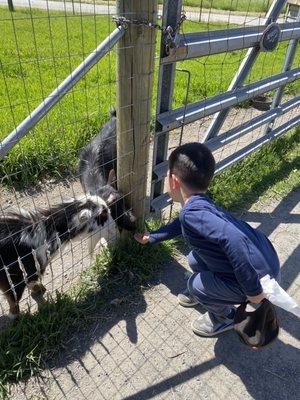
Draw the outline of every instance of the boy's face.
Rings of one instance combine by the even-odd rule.
[[[168,170],[167,175],[167,189],[168,193],[174,202],[180,202],[182,201],[182,197],[181,188],[180,182],[177,176],[171,173],[170,170]]]

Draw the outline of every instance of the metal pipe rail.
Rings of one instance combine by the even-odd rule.
[[[267,134],[261,137],[244,148],[240,150],[234,154],[221,161],[217,164],[216,173],[217,174],[221,172],[225,169],[249,155],[264,145],[276,139],[281,136],[288,131],[296,127],[300,124],[300,114],[292,119],[283,124],[271,131]]]
[[[245,147],[235,153],[220,161],[217,165],[215,175],[221,172],[235,163],[241,160],[245,157],[249,155],[264,145],[278,138],[291,129],[297,127],[300,123],[300,115],[299,115],[274,129],[267,134],[259,138]],[[172,203],[170,196],[166,192],[151,201],[151,207],[157,211],[162,209]],[[205,144],[209,147],[210,141]]]
[[[176,36],[176,47],[170,48],[169,54],[161,59],[162,64],[174,63],[174,62],[196,58],[204,56],[239,50],[259,46],[264,34],[266,30],[266,26],[257,26],[255,27],[248,27],[195,33],[181,34]],[[278,41],[286,41],[300,38],[300,26],[298,22],[288,23],[276,24],[280,30],[280,35]]]
[[[242,137],[265,124],[273,121],[277,118],[297,107],[300,106],[300,96],[298,96],[277,107],[262,114],[246,122],[223,133],[216,137],[211,139],[205,143],[210,150],[214,151],[235,140]],[[168,166],[168,161],[164,161],[153,168],[153,180],[160,180],[165,178],[167,172]]]
[[[107,54],[123,35],[125,31],[125,27],[119,26],[70,74],[35,110],[16,128],[4,139],[0,145],[0,159],[3,159],[10,149],[18,143],[22,137],[23,137],[48,113],[52,107],[62,99],[67,93],[103,56]]]
[[[206,142],[206,145],[210,148],[211,152],[216,150],[235,140],[240,138],[247,134],[272,121],[295,108],[300,106],[300,96],[290,100],[274,109],[272,109],[236,127],[231,129],[224,133]]]
[[[261,46],[257,46],[255,47],[249,48],[246,55],[241,63],[239,68],[232,80],[229,86],[228,91],[236,89],[243,86],[244,83],[251,70],[257,59],[261,51]],[[212,137],[217,136],[218,133],[230,109],[224,109],[215,115],[209,127],[206,132],[204,141],[208,140]],[[269,10],[266,16],[265,23],[266,29],[274,23],[278,18],[283,8],[287,2],[287,0],[273,0]],[[271,40],[269,41],[272,42],[272,35],[270,36],[267,34]]]
[[[300,68],[297,68],[290,71],[278,74],[257,82],[247,85],[236,90],[232,90],[222,94],[214,96],[209,99],[202,100],[198,102],[190,104],[186,107],[183,107],[170,111],[158,115],[157,120],[160,125],[161,132],[173,130],[187,124],[194,122],[199,119],[236,105],[244,101],[255,97],[261,94],[268,92],[281,86],[292,82],[300,78]]]

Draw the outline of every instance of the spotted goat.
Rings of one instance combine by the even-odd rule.
[[[71,241],[86,238],[89,244],[89,252],[92,256],[96,244],[103,238],[115,235],[115,225],[106,202],[100,197],[88,195],[81,198],[72,198],[50,208],[32,211],[22,209],[18,212],[9,212],[0,217],[0,288],[9,304],[10,318],[16,318],[20,312],[19,303],[26,287],[30,290],[32,298],[38,303],[43,302],[43,296],[46,290],[41,279],[50,260],[54,257],[58,250]]]

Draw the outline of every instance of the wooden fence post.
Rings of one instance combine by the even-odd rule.
[[[118,156],[117,165],[117,175],[118,187],[126,197],[127,201],[140,221],[145,217],[145,200],[147,189],[147,175],[149,155],[152,94],[152,86],[154,65],[156,30],[148,26],[127,23],[127,31],[118,44],[117,77],[117,152]],[[145,20],[156,23],[157,17],[157,0],[117,0],[118,17],[124,17],[129,20]]]

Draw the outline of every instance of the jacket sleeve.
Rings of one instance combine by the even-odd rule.
[[[163,226],[159,229],[150,233],[149,242],[152,243],[158,243],[163,241],[172,239],[182,234],[181,225],[179,218],[178,218],[174,220],[174,221],[167,225]]]
[[[255,262],[262,259],[262,255],[256,247],[248,237],[232,224],[231,224],[214,214],[208,211],[191,210],[185,213],[181,221],[184,230],[191,234],[194,238],[199,236],[219,245],[224,252],[232,266],[234,273],[244,292],[248,296],[256,296],[263,292],[258,275],[255,268]],[[258,251],[260,256],[254,258]]]

